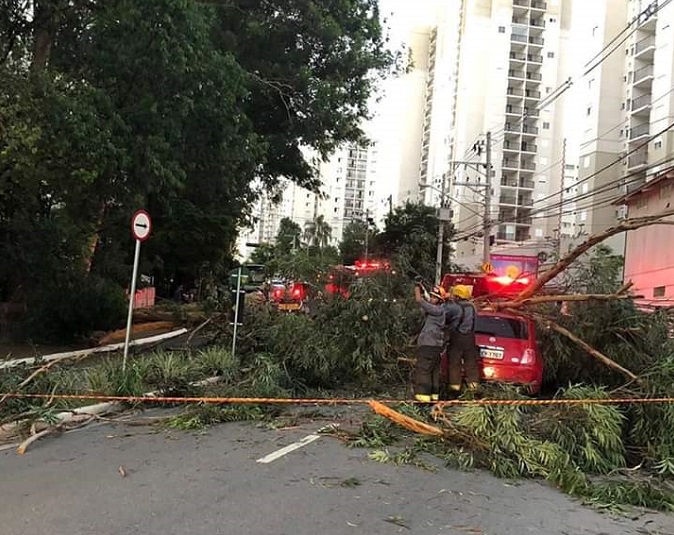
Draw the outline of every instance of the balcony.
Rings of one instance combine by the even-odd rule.
[[[521,169],[527,170],[534,171],[536,167],[534,162],[522,162],[521,166]]]
[[[545,22],[543,18],[533,19],[534,18],[530,19],[530,25],[534,27],[541,28],[545,28]]]
[[[539,129],[536,127],[532,126],[524,125],[521,131],[525,134],[532,135],[536,135],[539,133]]]
[[[508,158],[504,158],[502,161],[502,168],[507,169],[517,170],[519,167],[517,160],[512,159]]]
[[[514,107],[510,105],[509,105],[507,106],[506,107],[506,115],[522,116],[524,113],[524,108],[520,107]]]
[[[527,54],[527,60],[530,62],[537,63],[541,63],[543,62],[543,58],[541,55],[533,54]]]
[[[508,76],[512,78],[516,78],[523,79],[525,78],[525,72],[520,70],[518,70],[510,69],[508,72]]]
[[[513,51],[509,53],[509,57],[511,62],[523,62],[526,60],[526,56],[523,54],[518,54],[517,52]]]
[[[655,36],[649,36],[636,43],[634,50],[634,54],[636,59],[644,59],[650,55],[651,56],[653,55],[655,47]]]
[[[526,36],[513,33],[511,35],[511,41],[521,43],[527,43],[528,40]]]
[[[499,204],[504,205],[511,205],[515,206],[519,203],[516,202],[517,200],[515,196],[501,194],[499,198]]]
[[[641,149],[628,157],[628,169],[633,170],[648,165],[648,152],[646,148],[643,149]]]
[[[519,185],[520,188],[525,189],[534,189],[535,185],[534,181],[530,180],[520,180]]]
[[[541,10],[545,11],[547,8],[547,4],[544,2],[536,0],[531,1],[531,8],[534,9]]]
[[[541,81],[543,76],[539,73],[531,72],[526,72],[526,79],[528,80]]]
[[[518,183],[516,177],[514,176],[509,176],[505,175],[507,176],[502,176],[501,181],[501,186],[504,187],[512,188],[516,188]]]
[[[522,7],[526,8],[529,7],[529,1],[527,0],[513,0],[513,5],[517,7]]]
[[[520,196],[518,199],[518,205],[521,206],[525,206],[529,207],[533,206],[533,199],[530,197]]]
[[[531,89],[526,89],[524,93],[526,98],[535,99],[540,99],[541,95],[540,91],[535,90]]]
[[[528,37],[528,42],[533,45],[542,46],[544,45],[544,39],[540,37],[532,36]]]
[[[508,122],[506,122],[504,126],[504,131],[507,133],[516,134],[520,134],[521,128],[519,122],[520,121],[518,121],[514,123]]]
[[[518,142],[514,142],[506,140],[504,140],[503,144],[503,148],[504,152],[519,152],[519,148],[520,144]]]
[[[635,98],[631,101],[631,109],[632,113],[637,113],[638,111],[650,109],[652,96],[650,94],[646,94],[639,97]]]
[[[634,140],[639,138],[644,137],[649,135],[649,124],[643,124],[634,127],[630,129],[630,134],[629,139]]]
[[[653,77],[653,65],[647,65],[647,66],[640,68],[633,73],[633,86],[637,86],[641,85],[646,82],[651,80]]]
[[[520,88],[507,87],[507,95],[515,96],[519,96],[520,97],[524,96],[524,90]]]
[[[528,20],[525,18],[513,16],[512,19],[512,23],[515,24],[524,25],[528,25]]]
[[[522,152],[535,153],[536,153],[537,149],[537,147],[535,144],[523,142],[521,145],[521,148]]]

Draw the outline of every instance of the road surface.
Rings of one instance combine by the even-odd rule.
[[[119,425],[100,424],[34,443],[23,457],[8,449],[0,453],[0,534],[5,535],[384,535],[400,533],[466,535],[595,535],[674,534],[674,518],[655,514],[643,514],[637,519],[615,519],[582,506],[542,483],[530,482],[510,484],[481,472],[465,473],[441,469],[436,474],[416,468],[375,463],[367,458],[367,451],[346,448],[333,437],[323,436],[286,455],[276,453],[267,464],[257,461],[314,433],[324,422],[306,422],[298,428],[274,430],[247,423],[222,425],[195,433]]]

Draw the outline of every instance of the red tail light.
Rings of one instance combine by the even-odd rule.
[[[292,289],[292,296],[294,299],[298,299],[300,300],[304,299],[304,288],[301,286],[294,286]]]
[[[520,363],[524,365],[530,365],[534,364],[536,360],[536,356],[534,350],[530,349],[526,349],[524,352],[521,360]]]

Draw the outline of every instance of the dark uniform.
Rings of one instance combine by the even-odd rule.
[[[433,401],[438,399],[439,387],[439,372],[440,358],[444,344],[445,313],[442,305],[433,304],[421,299],[420,304],[425,316],[423,327],[418,338],[417,362],[415,370],[414,389],[416,401]]]
[[[479,363],[479,356],[475,338],[475,332],[476,310],[473,304],[466,300],[458,299],[444,305],[449,341],[447,356],[449,372],[449,386],[452,391],[460,391],[462,382],[462,362],[465,370],[466,380],[469,388],[476,388],[480,381]]]

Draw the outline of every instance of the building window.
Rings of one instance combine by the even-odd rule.
[[[551,17],[549,20],[549,22],[554,23],[556,22],[556,18],[555,17]]]
[[[588,107],[586,111],[587,116],[590,116],[591,114],[591,107]]]
[[[638,198],[635,203],[635,207],[638,209],[643,209],[647,207],[648,201],[647,203],[647,199],[645,196],[641,196],[643,197]]]
[[[660,286],[658,287],[654,287],[653,290],[653,297],[656,298],[665,297],[665,293],[666,287],[664,286]]]
[[[660,187],[659,194],[659,198],[662,199],[669,199],[671,196],[674,189],[674,185],[670,184],[666,185],[664,185]]]
[[[543,122],[542,127],[544,129],[549,129],[550,127],[550,123],[548,122]]]
[[[501,33],[505,33],[505,26],[499,26],[498,28],[498,32]]]
[[[654,144],[654,149],[661,149],[662,147],[662,141],[656,141]]]
[[[554,58],[555,55],[554,52],[550,51],[551,52],[547,52],[547,57],[550,58]]]

